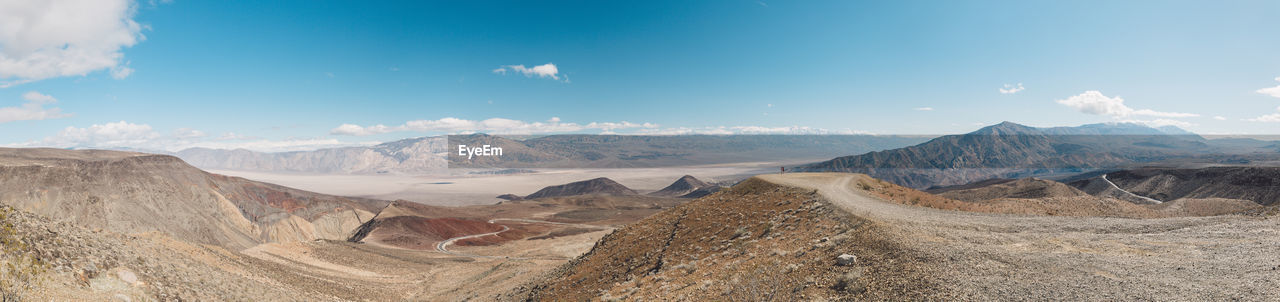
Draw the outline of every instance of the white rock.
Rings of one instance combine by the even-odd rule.
[[[137,284],[138,279],[135,273],[124,269],[122,269],[117,272],[117,277],[121,280],[132,285]]]
[[[851,266],[857,263],[857,257],[853,255],[849,254],[843,254],[837,257],[837,265],[842,266]]]

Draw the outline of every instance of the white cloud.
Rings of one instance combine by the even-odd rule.
[[[1116,118],[1124,118],[1134,116],[1146,116],[1172,118],[1193,117],[1199,116],[1198,114],[1169,112],[1161,112],[1148,109],[1134,109],[1127,106],[1123,103],[1125,101],[1120,97],[1108,97],[1097,91],[1087,91],[1082,94],[1070,97],[1066,99],[1056,101],[1057,103],[1065,105],[1087,114],[1110,116]]]
[[[223,134],[214,139],[219,140],[245,140],[249,139],[256,138],[238,134],[233,132],[227,132]]]
[[[527,77],[549,78],[555,80],[560,81],[562,78],[558,71],[558,67],[552,63],[545,64],[528,68],[523,65],[508,65],[502,66],[496,69],[492,70],[493,73],[505,75],[509,71],[525,75]],[[568,82],[567,77],[563,81]]]
[[[44,106],[48,104],[53,104],[58,101],[51,96],[42,94],[35,91],[30,91],[22,95],[26,102],[18,107],[0,107],[0,123],[28,120],[41,120],[67,117],[71,115],[63,114],[59,108],[45,108]]]
[[[59,132],[54,136],[48,137],[42,140],[25,143],[22,145],[64,148],[95,148],[134,147],[144,145],[149,141],[162,136],[153,130],[151,126],[144,124],[135,124],[123,121],[93,125],[84,128],[68,127]]]
[[[1246,121],[1259,122],[1280,122],[1280,113],[1275,113],[1271,114],[1265,115],[1250,119],[1246,119]]]
[[[1001,94],[1015,94],[1024,90],[1026,90],[1021,82],[1015,85],[1009,84],[1004,84],[1003,87],[998,89]]]
[[[801,126],[777,127],[747,126],[718,126],[716,127],[704,127],[696,128],[686,127],[655,129],[643,129],[631,134],[644,135],[733,135],[737,134],[746,135],[870,135],[873,133],[848,129],[834,130]]]
[[[1265,88],[1257,90],[1256,92],[1261,94],[1268,95],[1273,97],[1280,98],[1280,85],[1273,87]],[[1280,76],[1274,79],[1280,83]]]
[[[387,126],[382,124],[367,126],[362,126],[351,124],[343,124],[331,130],[330,135],[346,135],[361,136],[397,132],[433,132],[454,134],[483,132],[493,134],[528,134],[574,132],[588,130],[597,130],[610,131],[624,129],[647,128],[655,128],[659,126],[651,123],[613,122],[594,122],[586,124],[570,123],[561,122],[560,118],[552,117],[546,122],[530,122],[501,118],[493,118],[482,120],[469,120],[449,117],[436,120],[418,120],[410,121],[398,126]]]
[[[731,126],[662,128],[656,123],[638,123],[625,121],[617,122],[594,122],[583,124],[563,122],[555,116],[546,122],[529,122],[500,118],[493,118],[477,121],[449,117],[436,120],[420,120],[410,121],[398,126],[375,125],[369,126],[362,126],[351,124],[343,124],[329,131],[333,135],[349,135],[358,136],[407,131],[412,132],[430,132],[452,134],[484,133],[497,134],[586,133],[646,135],[680,135],[695,134],[718,135],[743,134],[787,134],[791,135],[814,134],[872,134],[868,132],[846,129],[834,130],[801,126],[777,127],[747,126]]]
[[[328,148],[377,145],[380,142],[343,142],[336,139],[328,138],[289,138],[291,139],[277,140],[259,139],[253,140],[232,142],[226,141],[204,141],[185,144],[180,147],[171,147],[165,150],[174,151],[195,147],[215,149],[243,149],[261,152],[274,152],[307,151]]]
[[[1260,122],[1280,122],[1280,112],[1264,115],[1255,118],[1249,119],[1245,119],[1245,121]],[[1280,111],[1280,107],[1277,107],[1277,111]]]
[[[112,78],[119,80],[125,79],[135,71],[129,67],[127,62],[123,65],[118,66],[110,68],[110,74]]]
[[[1126,123],[1133,123],[1145,125],[1149,127],[1153,127],[1174,126],[1181,128],[1185,128],[1197,125],[1189,122],[1167,119],[1154,119],[1152,120],[1123,120],[1119,122]]]
[[[1214,116],[1213,119],[1218,120],[1226,120],[1228,119],[1222,116]]]
[[[180,128],[173,131],[173,136],[177,138],[182,139],[201,138],[207,136],[204,132],[197,130],[189,128]]]
[[[162,134],[146,124],[136,124],[124,121],[96,124],[84,128],[68,127],[54,135],[43,139],[6,145],[10,147],[44,147],[85,149],[89,148],[106,149],[121,148],[175,152],[184,149],[195,147],[222,149],[245,149],[262,152],[277,152],[311,150],[337,147],[371,145],[378,142],[344,142],[331,138],[293,138],[274,140],[247,137],[229,133],[210,140],[203,131],[187,128],[178,128],[168,135]]]
[[[913,110],[920,111],[932,111],[935,109],[931,107],[918,107],[913,109]]]
[[[146,38],[140,32],[145,28],[133,20],[136,10],[136,3],[131,0],[47,0],[43,1],[0,1],[0,81],[0,86],[10,86],[50,78],[68,76],[82,76],[95,71],[110,69],[113,77],[122,78],[134,71],[124,65],[122,49],[132,46]]]

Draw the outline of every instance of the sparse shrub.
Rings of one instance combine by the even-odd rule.
[[[690,274],[696,271],[697,267],[696,262],[692,261],[684,263],[678,265],[674,267],[673,268],[677,270],[683,270],[686,274]]]
[[[862,276],[862,269],[859,268],[844,274],[837,278],[836,284],[834,284],[833,289],[852,293],[863,293],[866,289],[865,285],[859,280]]]
[[[775,269],[760,266],[750,273],[746,273],[732,279],[728,290],[729,300],[736,301],[785,301],[789,299],[784,295],[788,292],[785,283],[785,276]]]
[[[23,300],[26,294],[37,287],[42,281],[41,275],[46,271],[48,265],[34,255],[27,245],[17,233],[15,226],[7,220],[13,213],[13,209],[6,207],[0,207],[0,301],[6,302]]]
[[[873,188],[871,186],[863,182],[858,182],[858,184],[859,188],[865,191],[869,191]]]

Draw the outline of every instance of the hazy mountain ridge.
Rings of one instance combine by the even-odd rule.
[[[828,157],[851,152],[864,152],[906,146],[924,141],[926,137],[906,136],[839,135],[687,135],[665,136],[623,135],[585,135],[575,134],[543,136],[520,140],[482,134],[448,136],[451,148],[461,144],[474,147],[489,145],[503,148],[503,156],[473,157],[458,156],[456,150],[449,153],[450,167],[468,168],[607,168],[658,167],[743,162],[791,160]]]
[[[172,154],[202,169],[215,169],[272,172],[286,172],[340,174],[376,174],[381,173],[404,174],[431,174],[443,172],[448,166],[445,157],[447,140],[442,137],[423,137],[394,141],[368,147],[346,147],[303,151],[268,153],[240,149],[230,150],[199,148],[193,148],[182,150]]]
[[[967,134],[942,136],[915,146],[835,158],[831,160],[797,167],[797,171],[828,171],[866,173],[875,177],[916,188],[965,184],[980,180],[995,178],[1018,178],[1038,175],[1079,173],[1104,168],[1113,168],[1135,163],[1157,161],[1213,154],[1236,154],[1262,151],[1255,148],[1219,146],[1211,140],[1173,128],[1156,129],[1134,124],[1094,124],[1075,127],[1035,128],[1004,121]]]
[[[829,135],[688,135],[666,136],[566,134],[523,138],[480,134],[410,138],[366,147],[347,147],[273,153],[236,149],[189,148],[176,152],[149,152],[175,155],[202,169],[273,172],[337,174],[390,174],[421,175],[446,173],[447,168],[603,168],[658,167],[739,162],[789,160],[820,158],[907,146],[925,141],[928,137],[918,136]],[[476,147],[487,145],[504,149],[502,156],[458,156],[457,145]]]

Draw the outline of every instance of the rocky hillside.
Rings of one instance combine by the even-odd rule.
[[[783,187],[752,178],[724,192],[693,201],[627,226],[601,239],[591,251],[541,279],[526,285],[508,298],[543,301],[636,300],[678,301],[682,300],[779,301],[869,299],[926,299],[938,286],[921,277],[928,268],[913,265],[911,253],[892,242],[881,240],[877,224],[841,214],[811,191]]]
[[[526,199],[583,195],[638,195],[637,192],[608,178],[602,177],[593,179],[575,182],[562,185],[550,186],[544,188],[532,194],[525,196]]]
[[[699,198],[718,192],[723,189],[720,185],[713,185],[711,186],[703,187],[692,191],[683,195],[677,196],[680,198]]]
[[[272,265],[217,247],[188,244],[158,233],[150,233],[130,236],[104,231],[87,229],[70,222],[59,222],[31,213],[0,206],[0,239],[5,241],[0,261],[15,264],[17,268],[34,269],[40,273],[36,275],[17,273],[4,269],[6,281],[18,281],[26,290],[10,291],[16,288],[0,288],[0,294],[31,301],[149,301],[153,300],[172,301],[327,300],[331,298],[280,286],[262,278],[259,270]],[[12,260],[23,259],[39,259],[36,263]]]
[[[714,185],[704,182],[690,175],[685,175],[663,189],[647,194],[652,196],[673,197],[677,197],[692,193],[701,189],[712,187],[719,187]]]
[[[956,185],[992,178],[1018,178],[1044,174],[1081,172],[1104,168],[1112,168],[1131,163],[1161,160],[1223,151],[1212,146],[1199,136],[1184,134],[1167,134],[1169,130],[1164,131],[1128,124],[1087,125],[1079,127],[1036,128],[1005,122],[962,135],[943,136],[915,146],[836,158],[831,160],[797,167],[797,171],[824,171],[864,173],[899,184],[915,188]]]
[[[993,183],[978,187],[954,190],[933,190],[927,191],[951,199],[966,201],[981,201],[1005,198],[1022,198],[1026,199],[1035,198],[1064,197],[1077,197],[1090,196],[1088,194],[1068,185],[1054,181],[1035,178],[1025,178],[1016,180],[1009,180]]]
[[[1248,200],[1265,206],[1280,204],[1280,167],[1209,167],[1193,169],[1165,168],[1143,168],[1110,172],[1097,177],[1069,182],[1074,186],[1095,195],[1106,193],[1105,188],[1111,185],[1133,194],[1160,201],[1168,201],[1187,198],[1218,198]],[[1100,177],[1105,177],[1110,184],[1098,184],[1104,182]]]
[[[0,149],[0,204],[71,222],[84,227],[104,229],[123,234],[158,232],[189,242],[219,245],[235,250],[266,242],[286,242],[319,239],[344,239],[386,203],[382,201],[324,195],[290,188],[204,172],[173,156],[111,151],[43,149]]]

